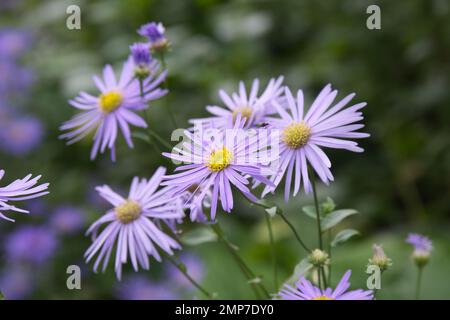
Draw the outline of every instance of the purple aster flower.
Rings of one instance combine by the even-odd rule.
[[[49,228],[41,226],[26,226],[18,229],[8,236],[5,245],[5,251],[9,261],[20,262],[27,262],[38,265],[47,261],[54,253],[58,245],[58,242],[53,232]]]
[[[432,242],[428,237],[418,234],[414,233],[410,233],[405,242],[411,244],[414,248],[415,251],[427,252],[427,253],[431,252],[433,248],[432,243]]]
[[[121,279],[122,265],[127,262],[128,255],[136,272],[139,264],[143,269],[149,269],[148,255],[152,256],[158,261],[162,260],[157,250],[157,246],[168,254],[173,255],[172,249],[180,249],[179,244],[159,228],[162,223],[182,218],[184,214],[179,201],[174,201],[167,193],[167,189],[164,188],[157,190],[167,169],[160,167],[150,180],[135,178],[133,179],[128,197],[125,198],[115,192],[108,186],[97,187],[98,193],[115,207],[98,220],[88,229],[87,234],[92,234],[93,242],[85,254],[87,263],[98,253],[94,266],[95,272],[103,259],[103,272],[106,268],[112,251],[117,241],[117,247],[115,265],[115,271],[119,280]],[[108,225],[99,233],[100,229],[104,224]]]
[[[266,184],[271,184],[265,176],[272,172],[263,164],[270,160],[267,154],[260,152],[269,145],[270,137],[265,134],[268,130],[242,130],[245,120],[239,115],[234,124],[233,129],[221,130],[197,130],[192,133],[186,130],[185,134],[192,142],[183,144],[184,149],[174,148],[175,153],[163,153],[163,155],[186,164],[178,167],[174,170],[184,172],[166,176],[162,184],[170,187],[175,194],[181,194],[195,186],[198,188],[191,193],[197,195],[195,203],[191,201],[191,211],[195,209],[204,199],[212,186],[211,207],[211,220],[215,219],[219,197],[224,211],[230,212],[233,207],[233,197],[231,188],[232,184],[253,202],[258,200],[250,191],[248,187],[249,182],[248,177],[252,177],[256,180]]]
[[[13,155],[18,156],[26,154],[35,149],[42,141],[44,130],[42,122],[37,118],[29,116],[24,116],[26,117],[13,118],[4,126],[0,127],[0,148]]]
[[[304,111],[303,93],[300,89],[295,100],[290,90],[286,87],[285,92],[289,111],[285,110],[276,100],[272,101],[281,118],[265,118],[271,128],[279,130],[281,136],[280,141],[280,151],[279,170],[271,177],[271,181],[277,186],[285,175],[286,176],[285,191],[285,200],[288,201],[290,193],[292,180],[294,180],[294,196],[299,192],[302,179],[305,192],[309,193],[312,189],[308,174],[308,162],[323,182],[327,184],[334,179],[330,171],[331,163],[326,154],[322,151],[321,147],[344,149],[355,152],[363,152],[356,142],[345,140],[351,138],[366,138],[369,134],[354,131],[361,129],[365,125],[355,123],[363,119],[362,112],[358,112],[367,103],[359,103],[350,107],[344,108],[355,95],[350,94],[330,108],[337,94],[337,90],[332,91],[331,85],[327,85],[319,94],[307,112]],[[263,196],[275,189],[267,186],[263,192]],[[293,179],[294,171],[296,177]]]
[[[181,262],[186,266],[187,271],[192,278],[198,282],[201,282],[205,273],[204,265],[200,258],[195,255],[191,254],[182,254],[180,257]],[[177,268],[170,264],[169,269],[169,275],[171,280],[175,286],[179,286],[183,289],[193,290],[194,288],[192,284]]]
[[[0,218],[14,222],[14,220],[9,218],[2,214],[2,211],[6,211],[8,210],[25,213],[28,213],[28,211],[21,209],[9,204],[9,202],[14,201],[21,201],[36,198],[45,195],[49,193],[47,190],[49,183],[45,183],[40,185],[36,185],[41,176],[39,176],[32,178],[31,173],[22,179],[18,179],[11,183],[3,187],[0,187]],[[0,180],[2,179],[5,173],[5,170],[0,170]]]
[[[174,292],[166,285],[162,283],[156,283],[152,282],[145,277],[136,275],[125,278],[118,286],[117,291],[117,295],[119,299],[128,300],[174,300],[179,299],[179,296]]]
[[[373,300],[373,292],[370,290],[364,290],[360,289],[351,291],[347,291],[350,286],[349,279],[351,274],[351,270],[348,270],[344,275],[334,290],[330,288],[323,290],[315,286],[309,281],[302,277],[299,281],[295,283],[295,288],[289,285],[285,285],[278,295],[283,300]]]
[[[26,91],[30,88],[34,81],[34,73],[30,70],[19,65],[12,61],[0,59],[0,96],[4,97],[9,99],[13,97],[22,97],[24,91]]]
[[[258,96],[259,86],[259,79],[254,79],[249,95],[242,80],[239,85],[239,92],[233,92],[230,97],[223,89],[219,91],[220,97],[226,108],[218,106],[207,106],[206,109],[215,116],[206,118],[194,119],[189,121],[195,125],[203,125],[204,127],[229,128],[230,123],[229,118],[235,120],[238,114],[246,119],[245,128],[252,128],[262,123],[265,116],[272,114],[276,112],[271,103],[272,100],[279,101],[284,90],[282,86],[283,77],[281,76],[276,79],[272,78],[269,82],[265,90]]]
[[[111,158],[115,161],[115,143],[120,130],[129,148],[133,147],[129,125],[146,128],[148,124],[135,112],[147,108],[150,101],[157,99],[166,94],[167,90],[157,88],[166,76],[167,71],[161,72],[155,80],[151,75],[143,81],[143,88],[144,94],[141,98],[139,81],[134,77],[134,64],[131,56],[125,63],[120,78],[116,79],[112,67],[108,64],[103,71],[103,80],[94,75],[95,84],[101,92],[99,96],[94,96],[82,91],[75,99],[68,101],[72,106],[83,111],[60,127],[62,131],[71,131],[60,136],[60,138],[67,139],[69,144],[75,143],[95,131],[93,139],[94,143],[91,153],[91,160],[95,159],[99,151],[103,153],[107,147],[111,150]]]
[[[23,30],[15,29],[0,29],[0,58],[9,59],[16,59],[26,51],[30,46],[31,41],[31,37],[29,33]]]
[[[18,265],[8,265],[2,272],[0,276],[0,285],[1,291],[4,295],[7,300],[17,300],[26,299],[33,291],[35,286],[35,282],[32,276],[32,270],[28,270],[24,266]]]
[[[165,35],[165,29],[162,23],[151,22],[144,25],[142,25],[138,31],[138,34],[147,38],[150,44],[151,48],[157,50],[166,48],[168,45],[168,41]]]
[[[189,214],[191,221],[202,222],[207,222],[207,217],[204,211],[205,208],[210,209],[211,205],[212,187],[210,187],[205,193],[204,197],[200,198],[198,197],[203,193],[199,185],[194,184],[181,194],[180,198],[183,204],[183,209],[189,210]]]
[[[131,48],[130,49],[131,55],[135,64],[138,65],[146,65],[150,64],[151,60],[151,57],[149,45],[145,43],[136,43],[129,47]]]
[[[56,232],[63,234],[72,234],[82,229],[85,223],[85,215],[84,211],[79,208],[71,206],[62,206],[55,209],[50,220],[51,225]]]

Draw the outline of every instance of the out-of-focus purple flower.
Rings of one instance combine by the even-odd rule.
[[[64,235],[67,234],[72,234],[77,232],[82,229],[85,223],[85,215],[84,211],[79,208],[71,206],[62,206],[55,209],[50,219],[50,223],[52,227],[56,232]]]
[[[218,106],[207,106],[206,109],[214,116],[205,118],[192,119],[188,121],[195,125],[201,125],[205,128],[211,127],[220,128],[229,128],[235,120],[239,113],[245,120],[245,128],[253,128],[262,123],[265,116],[275,113],[276,111],[271,102],[273,100],[280,100],[284,90],[282,86],[283,78],[282,76],[271,79],[263,92],[258,96],[259,86],[259,79],[254,79],[249,95],[242,80],[239,84],[239,92],[234,92],[229,96],[224,90],[220,90],[219,93],[221,99],[226,108]],[[230,117],[234,121],[229,121]]]
[[[18,65],[14,62],[8,60],[4,60],[0,59],[0,97],[8,99],[12,97],[19,96],[23,95],[23,92],[28,90],[34,82],[34,73],[28,69]]]
[[[195,255],[191,254],[181,254],[180,259],[186,267],[187,272],[196,282],[201,282],[204,276],[204,265],[200,258]],[[172,282],[174,286],[177,286],[183,289],[187,290],[191,290],[195,289],[190,281],[186,279],[186,277],[174,266],[170,265],[169,270],[169,275]]]
[[[33,272],[24,266],[18,265],[9,265],[0,273],[0,287],[2,292],[7,300],[17,300],[26,299],[32,292],[35,286],[34,280],[32,276]]]
[[[166,75],[166,71],[161,73],[155,78],[151,75],[143,81],[143,90],[145,94],[141,97],[139,81],[134,78],[134,64],[131,56],[125,63],[120,78],[117,79],[111,66],[107,65],[103,71],[103,80],[94,75],[94,81],[101,93],[97,97],[81,91],[75,99],[68,101],[72,106],[82,112],[63,124],[59,129],[70,132],[61,135],[60,138],[68,140],[68,144],[72,144],[84,138],[95,130],[94,143],[91,152],[91,160],[95,159],[98,153],[102,153],[108,148],[111,152],[111,159],[115,161],[115,143],[120,131],[131,149],[133,145],[131,137],[130,125],[146,128],[148,124],[136,112],[148,108],[148,103],[165,95],[167,90],[158,88]]]
[[[16,230],[7,237],[5,244],[5,251],[9,262],[26,262],[39,265],[46,262],[49,258],[53,256],[58,245],[58,241],[55,235],[49,228],[41,226],[25,226]]]
[[[153,256],[157,261],[161,261],[161,257],[156,247],[161,248],[166,254],[173,255],[173,249],[181,249],[180,245],[158,227],[161,223],[181,219],[184,215],[180,201],[175,201],[167,194],[167,190],[159,188],[162,177],[167,171],[161,166],[149,180],[145,179],[134,178],[131,185],[129,195],[125,198],[113,191],[110,187],[105,185],[96,188],[100,195],[114,206],[88,229],[87,234],[92,234],[93,242],[86,252],[85,257],[88,263],[96,254],[97,256],[94,266],[95,272],[103,260],[102,272],[106,269],[111,253],[117,241],[115,261],[115,271],[118,279],[121,280],[122,270],[122,264],[126,263],[129,257],[134,270],[138,271],[140,265],[143,269],[148,270],[150,266],[148,256]],[[105,224],[107,225],[100,231]]]
[[[147,38],[149,42],[152,49],[156,51],[163,50],[167,48],[169,44],[168,40],[165,36],[165,29],[162,23],[151,22],[139,27],[138,34]]]
[[[2,214],[2,211],[8,211],[8,210],[25,213],[29,212],[9,204],[14,201],[20,201],[32,199],[45,195],[49,193],[47,190],[50,183],[45,183],[40,185],[36,185],[41,176],[39,176],[32,178],[31,173],[22,179],[18,179],[7,185],[3,187],[0,187],[0,218],[14,222],[14,220],[9,218]],[[5,171],[0,169],[0,180],[4,177]]]
[[[15,29],[0,29],[0,59],[16,59],[20,57],[30,46],[31,42],[31,35],[27,32],[23,30]]]
[[[132,45],[131,44],[130,49],[131,55],[135,64],[139,66],[140,65],[146,65],[150,64],[151,58],[150,49],[148,44],[144,43],[136,43]]]
[[[373,292],[370,290],[362,290],[360,289],[351,291],[347,291],[350,286],[349,279],[351,274],[351,270],[348,270],[344,275],[334,290],[329,288],[322,290],[314,285],[303,277],[295,284],[295,288],[289,285],[285,285],[278,295],[283,300],[373,300]]]
[[[405,241],[410,244],[414,247],[414,250],[427,252],[431,252],[433,248],[432,243],[432,242],[428,237],[418,234],[414,233],[410,233]]]
[[[363,119],[361,110],[367,103],[360,103],[346,107],[355,94],[350,94],[331,107],[337,95],[337,90],[332,90],[331,85],[326,85],[306,113],[304,106],[303,92],[299,89],[295,100],[289,88],[285,89],[286,100],[288,108],[287,110],[276,101],[272,100],[273,105],[279,114],[280,118],[267,117],[265,120],[271,129],[275,129],[281,132],[279,170],[270,179],[277,187],[285,175],[285,200],[288,201],[291,190],[291,182],[294,181],[294,196],[299,192],[302,180],[305,193],[311,192],[312,188],[308,173],[308,162],[323,182],[327,184],[335,179],[330,171],[331,163],[326,154],[322,151],[321,147],[340,149],[344,149],[355,152],[363,152],[356,142],[346,139],[366,138],[370,134],[358,132],[365,125],[357,123]],[[273,187],[267,186],[264,190],[262,196],[274,191]]]
[[[0,128],[0,149],[15,156],[20,156],[28,153],[35,149],[42,141],[44,130],[42,122],[37,118],[29,116],[22,116],[24,117],[13,118],[5,125]]]
[[[178,295],[169,288],[171,287],[162,283],[154,283],[142,276],[135,275],[126,278],[120,283],[118,284],[116,292],[119,299],[128,300],[173,300],[180,299]]]

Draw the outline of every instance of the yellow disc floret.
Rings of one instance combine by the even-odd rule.
[[[117,92],[114,91],[99,95],[99,105],[101,110],[106,113],[109,113],[115,110],[122,104],[123,98],[121,94]]]
[[[115,210],[117,218],[124,224],[127,224],[135,220],[139,217],[141,213],[141,209],[140,205],[136,202],[128,199],[122,204],[116,207]]]
[[[282,135],[282,140],[289,148],[293,149],[297,149],[302,147],[306,145],[311,135],[311,128],[303,121],[298,123],[294,122],[289,125],[283,130]]]
[[[335,299],[325,296],[321,296],[317,297],[312,299],[313,300],[333,300]]]
[[[240,113],[242,118],[246,118],[246,120],[250,119],[250,118],[252,114],[252,109],[249,107],[244,106],[246,107],[241,107],[237,108],[232,112],[233,122],[233,123],[235,122],[238,115],[239,115]]]
[[[216,172],[223,170],[230,165],[233,160],[233,153],[229,151],[226,147],[222,147],[221,149],[216,150],[212,152],[206,165],[207,165],[210,170]]]

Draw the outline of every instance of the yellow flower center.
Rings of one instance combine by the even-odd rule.
[[[117,109],[121,104],[123,100],[123,98],[121,94],[117,92],[109,92],[105,94],[101,94],[99,97],[100,101],[100,108],[103,112],[108,113],[109,113]]]
[[[324,296],[320,296],[312,299],[313,300],[333,300],[335,299],[322,295]]]
[[[240,108],[236,108],[232,113],[233,120],[233,124],[235,122],[238,115],[239,115],[240,113],[242,118],[246,118],[246,120],[250,119],[250,118],[252,114],[252,109],[249,107],[238,107]]]
[[[222,148],[212,152],[209,159],[207,163],[207,165],[211,171],[217,172],[222,170],[229,166],[231,163],[233,159],[233,153],[229,151],[226,147]]]
[[[139,217],[141,213],[141,209],[140,205],[136,202],[128,199],[122,204],[116,207],[115,210],[117,218],[124,224],[127,224],[135,220]]]
[[[311,130],[306,123],[302,121],[302,122],[298,123],[294,122],[287,126],[283,131],[282,136],[282,140],[289,148],[293,149],[297,149],[302,147],[306,145],[311,135]]]

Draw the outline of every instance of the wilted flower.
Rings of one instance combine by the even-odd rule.
[[[10,202],[17,201],[21,201],[36,198],[45,195],[49,193],[47,190],[49,183],[45,183],[40,185],[36,185],[41,176],[39,176],[32,178],[31,173],[22,179],[18,179],[8,185],[4,187],[0,187],[0,218],[14,222],[14,220],[5,216],[2,212],[8,210],[25,213],[29,211],[21,209],[9,204]],[[5,170],[0,170],[0,180],[2,179],[5,173]]]
[[[218,201],[220,200],[224,211],[230,212],[233,207],[233,195],[231,189],[232,184],[253,202],[258,200],[251,192],[247,186],[250,182],[247,177],[251,177],[263,183],[271,183],[264,176],[271,172],[262,164],[266,159],[261,157],[260,151],[268,145],[269,136],[255,134],[249,137],[242,130],[245,120],[239,115],[235,122],[233,129],[216,131],[212,135],[205,134],[200,130],[193,133],[186,131],[186,136],[191,140],[192,144],[185,143],[186,151],[175,147],[174,150],[180,154],[172,153],[164,153],[162,155],[187,164],[177,167],[175,171],[183,171],[183,172],[167,176],[162,184],[170,187],[175,194],[181,194],[194,186],[198,186],[193,195],[199,194],[196,201],[201,203],[212,186],[211,207],[211,220],[215,219]],[[198,203],[193,203],[190,210],[195,209]]]
[[[158,247],[168,254],[173,255],[173,249],[180,249],[180,245],[160,228],[165,222],[182,218],[184,214],[179,201],[174,201],[167,193],[167,189],[157,189],[166,170],[160,166],[150,180],[134,178],[131,185],[129,195],[125,198],[115,192],[108,186],[96,187],[99,194],[115,207],[98,220],[88,229],[87,234],[92,234],[93,242],[85,254],[87,263],[98,253],[94,266],[95,272],[103,259],[103,272],[106,268],[112,251],[117,242],[115,265],[115,271],[118,279],[121,280],[122,265],[128,261],[128,255],[135,272],[140,266],[144,269],[149,269],[149,255],[154,257],[158,261],[162,261],[157,249]],[[98,233],[103,224],[107,224],[103,230]]]
[[[155,51],[163,51],[167,49],[169,45],[169,41],[165,36],[165,29],[162,23],[151,22],[139,27],[138,34],[147,38],[149,42],[151,49]]]
[[[283,300],[372,300],[373,296],[373,292],[370,290],[362,290],[360,289],[351,291],[347,291],[350,286],[349,279],[351,274],[351,270],[348,270],[344,275],[334,290],[331,287],[324,290],[314,286],[311,282],[302,277],[299,281],[295,283],[295,288],[286,284],[278,295]]]
[[[91,159],[94,160],[99,150],[102,154],[108,147],[111,151],[111,156],[114,161],[115,157],[115,143],[120,129],[126,142],[131,149],[133,144],[129,125],[146,128],[148,124],[139,116],[134,112],[148,108],[148,102],[155,100],[166,94],[167,90],[156,88],[166,76],[166,71],[162,72],[155,80],[151,75],[143,81],[143,94],[142,98],[139,81],[134,76],[134,64],[131,56],[125,63],[120,77],[117,81],[112,68],[109,64],[103,69],[103,80],[94,75],[95,83],[101,93],[96,97],[82,91],[74,100],[68,102],[75,108],[82,110],[82,113],[76,116],[62,125],[60,129],[64,131],[71,131],[60,136],[60,138],[67,139],[69,144],[75,143],[95,131],[94,142],[91,153]]]
[[[431,252],[433,248],[432,241],[427,237],[419,234],[411,233],[407,236],[406,242],[414,246],[414,251],[412,257],[415,263],[420,267],[421,267],[427,264],[430,258]]]
[[[276,79],[272,78],[269,82],[265,90],[258,96],[259,86],[259,79],[254,79],[249,95],[242,80],[239,84],[239,92],[234,92],[229,96],[223,89],[218,92],[226,108],[218,106],[207,106],[206,109],[215,116],[205,118],[193,119],[189,122],[195,125],[200,125],[206,128],[212,127],[217,128],[231,128],[238,115],[245,119],[245,128],[251,128],[261,124],[265,116],[272,114],[276,112],[271,103],[272,100],[279,100],[283,92],[282,82],[284,77],[281,76]]]
[[[392,264],[392,260],[386,256],[382,246],[377,244],[373,244],[373,250],[374,254],[373,254],[372,258],[369,259],[369,264],[371,265],[375,265],[379,267],[381,271],[384,271],[388,269]]]
[[[312,189],[311,183],[309,179],[307,162],[311,165],[322,181],[327,184],[334,179],[330,169],[332,163],[320,147],[343,149],[355,152],[363,152],[356,142],[344,140],[350,138],[366,138],[369,134],[354,131],[364,128],[364,124],[353,124],[363,119],[362,112],[358,112],[367,103],[359,103],[347,108],[343,109],[355,95],[349,95],[330,108],[337,94],[337,90],[332,91],[331,85],[327,85],[319,94],[307,112],[304,109],[303,93],[300,89],[295,100],[288,87],[285,91],[289,113],[275,100],[271,101],[281,118],[266,117],[266,120],[271,128],[280,130],[282,136],[280,140],[280,167],[278,172],[271,177],[271,181],[276,185],[280,183],[283,177],[286,176],[285,191],[285,201],[289,199],[291,184],[295,172],[293,196],[299,192],[302,179],[305,192],[309,193]],[[268,185],[263,192],[263,196],[275,189]]]
[[[7,237],[5,244],[5,250],[9,262],[26,262],[34,264],[41,264],[47,262],[50,257],[54,254],[58,245],[58,241],[53,232],[49,228],[42,226],[26,226],[16,230]]]

